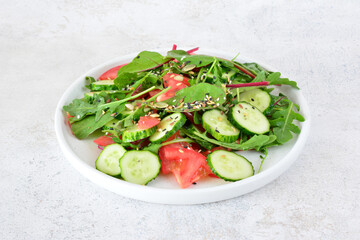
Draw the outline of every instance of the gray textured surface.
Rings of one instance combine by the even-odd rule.
[[[359,126],[360,115],[358,104],[360,65],[359,1],[275,1],[271,4],[267,1],[182,1],[164,4],[153,1],[131,1],[0,1],[0,110],[0,151],[0,239],[233,239],[359,239],[360,227]],[[298,81],[311,106],[313,115],[312,134],[303,153],[291,169],[272,183],[257,191],[238,198],[217,203],[192,206],[171,206],[150,204],[121,197],[98,187],[79,175],[65,159],[57,144],[53,127],[53,114],[57,102],[64,91],[74,79],[89,69],[116,56],[149,48],[170,47],[173,42],[180,46],[197,46],[220,49],[228,52],[241,53],[277,67],[284,74]]]

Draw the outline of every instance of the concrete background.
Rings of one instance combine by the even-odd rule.
[[[359,1],[256,1],[144,1],[10,1],[0,0],[0,153],[0,239],[239,239],[243,240],[268,239],[359,239],[360,233],[359,123],[360,117],[358,102],[360,66],[360,54]],[[57,143],[53,127],[55,106],[62,94],[75,78],[91,68],[117,56],[148,49],[171,47],[173,43],[183,46],[198,46],[242,54],[262,61],[278,68],[282,73],[298,82],[311,106],[313,119],[312,133],[303,153],[289,171],[270,184],[259,190],[241,197],[216,203],[191,206],[172,206],[151,204],[121,197],[98,187],[80,175],[65,159]]]

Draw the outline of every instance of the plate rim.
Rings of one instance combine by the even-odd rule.
[[[301,131],[296,141],[288,153],[273,166],[244,180],[211,187],[196,189],[169,189],[138,185],[114,178],[103,173],[90,166],[84,162],[71,150],[70,146],[65,139],[65,133],[62,129],[62,124],[64,124],[62,107],[78,82],[84,80],[85,76],[93,75],[92,73],[120,64],[125,61],[130,60],[139,53],[136,52],[117,57],[96,66],[80,76],[69,86],[68,86],[57,104],[54,123],[57,140],[65,156],[74,168],[91,181],[100,186],[123,196],[152,203],[173,204],[194,204],[215,202],[239,196],[258,189],[274,180],[289,168],[300,154],[305,144],[310,132],[310,127],[311,119],[309,106],[301,90],[296,90],[300,102],[301,110],[307,120],[302,123]],[[212,194],[242,187],[243,186],[251,186],[234,194],[214,197],[213,199],[198,199],[201,194]],[[215,56],[223,55],[228,57],[230,54],[223,51],[205,48],[198,51],[198,54],[207,54]],[[256,60],[242,56],[237,60],[244,61],[255,62],[270,70],[276,69],[268,65]],[[115,187],[123,187],[123,190],[127,190],[130,192],[119,191],[106,184],[111,182]],[[165,195],[171,194],[173,196],[168,199],[159,200],[158,194]],[[164,49],[148,50],[162,53],[168,50]],[[150,198],[148,194],[156,196]],[[251,187],[253,185],[258,185],[255,187]],[[141,194],[136,193],[139,190]]]

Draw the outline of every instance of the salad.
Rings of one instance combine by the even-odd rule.
[[[203,177],[214,177],[229,181],[239,181],[255,174],[253,164],[236,151],[259,151],[261,160],[259,172],[268,154],[268,148],[284,144],[301,132],[295,121],[305,121],[304,117],[299,113],[300,107],[282,93],[274,94],[273,89],[280,85],[287,85],[298,89],[297,83],[281,76],[280,72],[271,72],[256,63],[243,63],[218,57],[194,54],[198,48],[187,51],[178,50],[176,45],[164,56],[156,52],[142,51],[129,63],[120,65],[105,72],[97,79],[86,76],[86,87],[90,89],[81,99],[75,99],[69,104],[63,107],[73,134],[79,139],[85,139],[95,132],[103,134],[93,142],[102,150],[95,162],[96,169],[104,173],[137,184],[145,185],[160,174],[173,174],[181,188],[187,188]]]

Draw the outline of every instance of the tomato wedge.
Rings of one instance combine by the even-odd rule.
[[[175,147],[169,145],[168,147],[166,146],[162,147],[159,152],[159,156],[161,161],[161,168],[163,175],[172,172],[175,176],[177,181],[181,188],[186,188],[198,180],[202,177],[212,174],[212,173],[206,161],[206,157],[196,151],[192,149]]]
[[[112,144],[114,144],[115,143],[112,138],[113,137],[104,136],[102,136],[94,140],[94,144],[95,143],[100,146],[106,146]]]
[[[138,128],[141,130],[143,130],[151,128],[159,124],[161,119],[149,116],[141,116],[138,122]]]
[[[113,80],[117,77],[117,73],[120,68],[128,64],[126,63],[127,64],[123,64],[110,69],[104,73],[99,77],[99,80]]]
[[[164,86],[165,87],[171,87],[171,89],[165,93],[164,93],[157,97],[157,102],[160,102],[168,99],[174,96],[175,96],[176,92],[179,91],[179,90],[187,87],[191,85],[189,83],[188,81],[189,79],[180,74],[168,73],[163,76]]]
[[[190,86],[189,82],[189,78],[186,77],[180,74],[170,73],[168,73],[163,76],[164,86],[167,87],[173,85],[175,85],[182,82],[183,83],[188,86]]]

